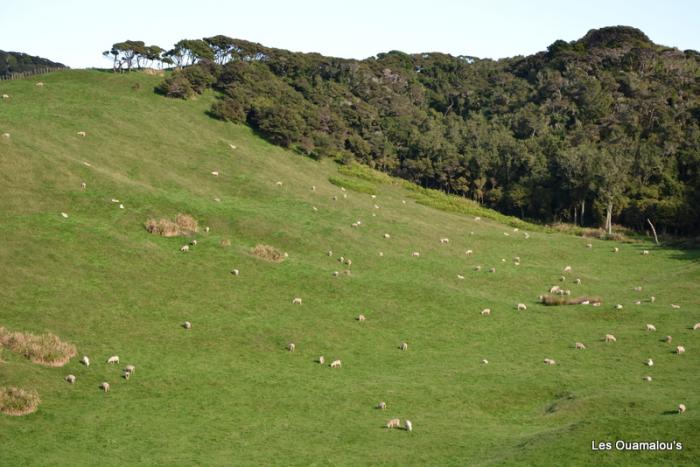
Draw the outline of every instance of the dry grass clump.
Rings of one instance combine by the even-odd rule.
[[[17,416],[27,415],[35,411],[38,407],[40,400],[38,393],[33,390],[26,390],[14,387],[2,387],[0,390],[0,412],[8,415]]]
[[[284,254],[275,248],[271,246],[262,244],[257,244],[253,250],[253,254],[259,257],[268,261],[277,262],[282,262],[285,258]]]
[[[70,358],[76,355],[76,347],[72,344],[62,341],[55,335],[51,333],[36,335],[28,333],[15,332],[11,332],[4,327],[0,327],[0,345],[24,356],[34,363],[47,366],[58,367],[62,366],[69,362]]]
[[[592,305],[596,303],[601,303],[601,299],[598,297],[584,296],[572,298],[565,297],[561,296],[549,295],[544,295],[542,298],[542,302],[544,305],[551,306],[574,305],[579,305],[587,301]]]
[[[228,239],[223,239],[220,241],[220,245],[223,247],[227,247],[231,246],[231,241]]]
[[[183,235],[190,235],[197,232],[198,226],[197,222],[192,216],[184,214],[178,214],[174,222],[168,219],[163,218],[159,219],[148,219],[145,223],[146,230],[150,233],[167,237],[171,237]]]

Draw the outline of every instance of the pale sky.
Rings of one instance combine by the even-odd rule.
[[[642,29],[654,42],[684,49],[700,50],[700,2],[691,0],[641,1],[598,0],[468,1],[431,0],[427,1],[363,0],[350,1],[316,0],[253,0],[239,1],[189,0],[149,1],[121,0],[117,2],[97,0],[0,0],[0,50],[25,52],[63,63],[74,68],[111,66],[101,53],[114,43],[129,39],[140,40],[169,49],[177,40],[199,38],[221,34],[261,43],[267,46],[348,58],[364,58],[391,50],[399,50],[409,53],[436,51],[459,55],[495,58],[530,54],[543,50],[558,38],[569,41],[582,37],[589,29],[613,25],[628,25]]]

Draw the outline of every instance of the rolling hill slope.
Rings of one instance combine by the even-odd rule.
[[[43,76],[44,88],[29,80],[0,83],[0,92],[12,96],[0,103],[0,148],[0,326],[19,331],[54,333],[77,346],[79,355],[63,368],[44,368],[1,348],[0,384],[37,389],[43,401],[36,413],[22,417],[0,416],[0,465],[245,464],[604,464],[695,464],[700,454],[700,332],[691,329],[700,319],[700,252],[656,248],[649,244],[616,244],[559,234],[520,230],[488,220],[440,211],[415,202],[415,193],[385,177],[357,178],[330,162],[316,162],[266,143],[246,128],[208,118],[214,94],[187,101],[165,99],[152,93],[161,78],[137,73],[122,75],[93,71],[66,71]],[[147,218],[174,218],[177,213],[192,214],[199,222],[198,244],[185,254],[178,249],[191,239],[152,236],[143,228]],[[602,296],[603,306],[544,307],[536,299],[558,281],[566,264],[573,266],[563,285],[575,294]],[[591,452],[591,441],[617,441],[681,441],[685,449],[671,452]],[[256,244],[269,244],[290,255],[281,264],[265,261],[250,254]],[[120,379],[120,368],[104,363],[111,354],[138,368],[131,380]],[[413,421],[412,433],[383,428],[393,416]],[[337,187],[329,179],[371,188],[378,196]],[[346,275],[337,257],[352,258],[351,275]],[[670,414],[681,402],[689,408],[684,415]],[[88,354],[94,363],[87,369],[77,361]],[[614,345],[601,342],[607,332],[618,337]],[[62,380],[70,372],[78,376],[75,386]],[[113,387],[107,395],[97,388],[105,380]],[[327,363],[338,358],[344,367],[331,370]],[[676,343],[686,347],[686,355],[673,354]],[[573,350],[576,340],[587,344],[586,351]],[[645,332],[645,323],[654,323],[659,332]],[[188,332],[179,325],[187,319],[194,325]],[[674,336],[673,346],[661,341],[666,334]],[[303,306],[292,305],[293,297],[303,297]],[[652,369],[643,365],[648,357],[657,363]],[[386,400],[385,412],[373,407]],[[543,365],[548,356],[558,365]],[[397,350],[405,340],[409,351]],[[479,315],[488,306],[492,316]],[[284,350],[293,341],[297,351]],[[521,301],[528,310],[515,311]],[[315,362],[323,354],[327,365]]]

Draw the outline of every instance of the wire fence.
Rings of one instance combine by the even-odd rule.
[[[0,81],[5,80],[12,80],[21,79],[33,76],[38,75],[49,73],[55,71],[64,70],[68,68],[60,67],[42,67],[31,70],[22,72],[10,73],[0,75]]]

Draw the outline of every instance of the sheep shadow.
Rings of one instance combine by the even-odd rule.
[[[662,412],[662,415],[668,416],[671,415],[677,415],[679,414],[678,410],[669,410]]]

